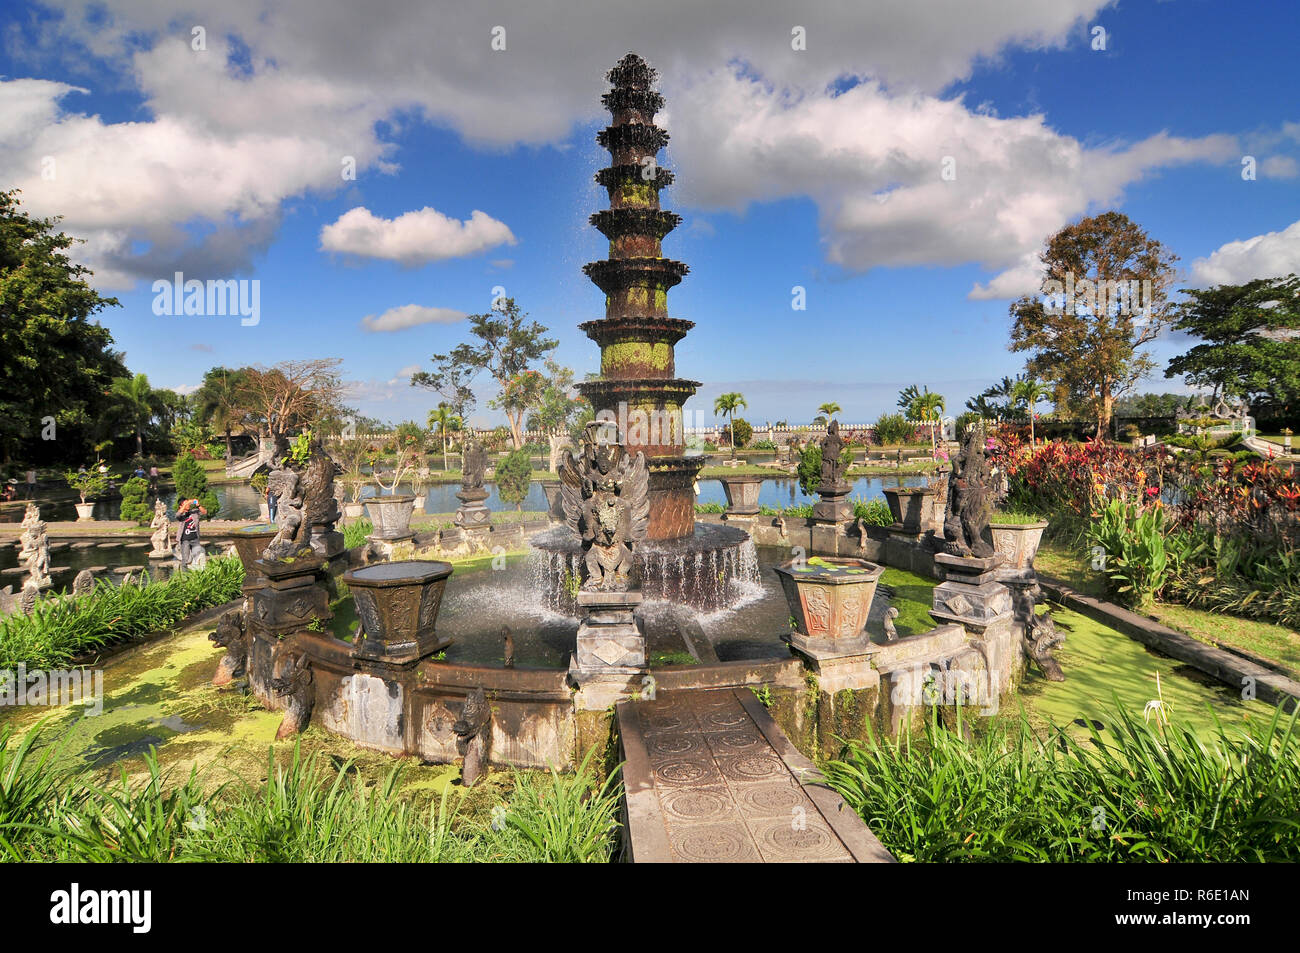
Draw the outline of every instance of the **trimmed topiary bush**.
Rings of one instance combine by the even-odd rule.
[[[915,426],[904,419],[903,415],[895,413],[886,413],[881,415],[875,423],[873,428],[876,441],[882,445],[904,444],[912,437]]]
[[[140,524],[146,523],[151,520],[153,509],[146,501],[148,489],[148,483],[144,478],[134,477],[126,482],[123,487],[119,519]]]
[[[178,504],[187,499],[198,499],[207,512],[207,518],[216,517],[220,507],[215,493],[209,489],[206,475],[198,462],[193,455],[186,453],[179,457],[174,468],[173,477],[176,488]]]

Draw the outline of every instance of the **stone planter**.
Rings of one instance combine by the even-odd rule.
[[[566,519],[563,510],[561,482],[552,480],[541,481],[541,486],[547,501],[547,511],[548,519],[553,522],[562,522]]]
[[[79,502],[75,504],[77,515],[77,521],[91,521],[94,519],[93,515],[94,503]]]
[[[365,504],[359,502],[351,503],[344,503],[343,510],[346,519],[351,520],[359,519],[365,516]]]
[[[374,527],[373,537],[385,540],[399,540],[411,537],[410,522],[414,506],[414,497],[409,495],[379,496],[366,499],[365,505]]]
[[[354,649],[355,657],[401,664],[413,663],[446,647],[451,639],[439,637],[435,632],[436,620],[446,583],[453,570],[449,562],[414,560],[374,564],[346,572],[343,577],[352,594],[364,637]]]
[[[265,577],[258,568],[256,564],[261,558],[263,551],[278,531],[275,525],[268,523],[262,523],[236,529],[230,534],[237,555],[240,559],[245,571],[245,587],[257,586],[265,583]]]
[[[756,515],[759,511],[758,498],[762,483],[762,478],[758,476],[736,476],[720,478],[728,503],[728,514],[742,516]]]
[[[867,642],[864,629],[877,585],[885,567],[857,558],[814,557],[796,566],[795,560],[776,567],[795,626],[792,642],[796,648],[842,649]]]
[[[270,522],[270,517],[269,504],[264,501],[258,504],[259,510],[259,519],[263,522]]]
[[[920,535],[928,529],[933,519],[933,508],[936,495],[935,488],[928,486],[923,487],[907,487],[885,488],[883,491],[895,522],[889,529],[912,535]]]
[[[1049,524],[1046,520],[1032,523],[1020,524],[993,523],[990,527],[993,545],[996,553],[1004,557],[1004,568],[1012,570],[1033,570],[1033,562],[1039,547],[1043,533]]]
[[[424,513],[426,506],[427,494],[420,494],[415,496],[413,503],[413,512],[417,512]]]

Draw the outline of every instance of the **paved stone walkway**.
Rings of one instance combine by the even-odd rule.
[[[814,766],[796,750],[748,688],[662,692],[655,701],[621,702],[616,709],[623,752],[630,854],[635,862],[889,862],[893,859],[862,820],[832,790],[822,784]]]

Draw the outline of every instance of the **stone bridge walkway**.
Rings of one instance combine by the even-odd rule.
[[[892,858],[863,821],[821,779],[813,764],[796,750],[750,690],[745,688],[662,692],[655,701],[624,701],[615,707],[623,753],[629,855],[634,862],[893,862]]]

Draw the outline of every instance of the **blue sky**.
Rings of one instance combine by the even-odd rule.
[[[1300,6],[1292,2],[943,0],[880,3],[854,13],[815,3],[661,3],[652,16],[635,3],[608,3],[596,18],[528,4],[487,3],[466,11],[435,3],[255,3],[219,11],[123,2],[42,4],[0,18],[0,186],[21,188],[30,211],[64,217],[99,285],[123,303],[103,316],[130,365],[160,387],[193,388],[207,367],[338,356],[363,414],[394,420],[422,419],[438,398],[407,383],[410,372],[466,338],[458,313],[485,312],[498,285],[561,341],[556,358],[583,373],[597,368],[598,350],[574,326],[602,314],[602,295],[580,272],[605,249],[586,217],[606,203],[590,176],[609,159],[596,145],[604,71],[631,48],[659,67],[671,145],[662,159],[678,176],[662,200],[686,219],[665,241],[665,254],[689,263],[692,273],[669,295],[670,313],[697,323],[678,349],[678,373],[705,383],[690,407],[707,412],[719,391],[742,390],[750,421],[811,419],[819,402],[837,400],[847,422],[870,422],[910,383],[945,393],[950,410],[1024,362],[1006,350],[1009,300],[1033,283],[1033,258],[1049,233],[1082,215],[1118,207],[1181,256],[1180,286],[1300,271],[1300,82],[1293,67]],[[151,283],[181,267],[188,278],[259,279],[261,316],[254,328],[228,316],[155,316]],[[362,322],[398,308],[432,320],[388,332]],[[496,423],[489,384],[481,382],[477,420]],[[1186,345],[1165,337],[1153,348],[1161,363]],[[957,181],[939,180],[943,156],[955,156]],[[806,27],[806,50],[791,50],[791,26]],[[490,49],[494,25],[506,27],[507,50]],[[356,159],[356,181],[340,177],[341,156]],[[793,287],[806,288],[807,310],[791,310]],[[1242,179],[1242,156],[1255,157],[1256,179]],[[1182,389],[1158,375],[1144,390]],[[1096,26],[1106,30],[1105,50],[1093,49]],[[207,49],[192,49],[198,23]]]

